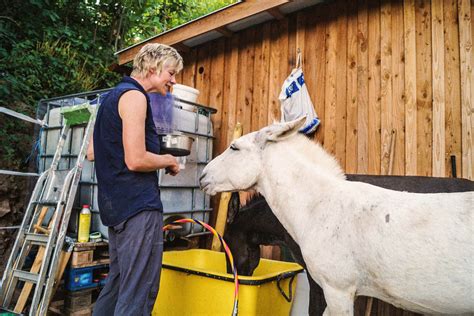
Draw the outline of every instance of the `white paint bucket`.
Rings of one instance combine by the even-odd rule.
[[[195,103],[200,92],[196,89],[189,86],[184,85],[180,84],[175,84],[174,86],[173,84],[173,89],[172,94],[178,98],[187,101]]]

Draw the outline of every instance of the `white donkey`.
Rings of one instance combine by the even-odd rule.
[[[254,189],[264,195],[273,212],[300,246],[310,274],[323,289],[328,306],[324,315],[352,315],[355,295],[373,296],[399,307],[421,313],[461,314],[474,312],[474,192],[429,194],[421,194],[393,191],[363,183],[346,181],[340,166],[322,147],[296,133],[305,121],[303,118],[289,123],[273,125],[235,140],[228,149],[209,163],[204,170],[201,179],[201,186],[204,191],[212,195],[218,192]]]

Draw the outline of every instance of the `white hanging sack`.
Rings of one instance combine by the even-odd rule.
[[[300,132],[305,134],[309,134],[315,131],[320,122],[320,121],[315,111],[306,86],[303,73],[301,66],[301,55],[298,54],[297,68],[293,69],[289,76],[286,79],[283,84],[279,97],[281,108],[281,122],[287,122],[306,116],[306,122]]]

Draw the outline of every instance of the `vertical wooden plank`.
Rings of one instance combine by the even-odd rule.
[[[281,53],[280,55],[281,59],[279,63],[279,77],[278,92],[277,99],[284,81],[290,73],[292,69],[292,65],[294,65],[295,60],[292,61],[290,58],[289,47],[289,20],[290,19],[286,18],[278,22],[278,26],[280,35],[280,45]],[[277,118],[279,121],[281,117],[280,102],[278,99],[278,105]],[[295,51],[293,51],[294,56]]]
[[[235,78],[235,74],[237,74],[239,70],[238,67],[238,60],[239,56],[238,52],[239,48],[239,36],[233,36],[226,41],[226,55],[224,91],[224,95],[223,106],[227,110],[226,115],[227,118],[226,123],[226,146],[232,141],[233,131],[236,123],[237,85],[237,81]]]
[[[417,175],[417,129],[416,88],[416,40],[415,17],[415,0],[404,0],[404,38],[405,68],[404,74],[405,82],[405,175]]]
[[[187,54],[183,57],[184,63],[184,67],[182,77],[182,83],[189,86],[194,87],[196,83],[195,79],[196,71],[196,67],[197,49],[193,49],[186,53]]]
[[[305,35],[305,48],[304,52],[305,68],[305,81],[314,106],[315,110],[321,121],[320,125],[317,129],[315,137],[316,141],[324,145],[325,113],[325,91],[326,49],[326,28],[328,9],[328,4],[317,6],[317,10],[308,12],[312,19],[307,19],[307,23]]]
[[[462,139],[462,177],[473,180],[474,178],[474,139],[473,135],[474,121],[474,112],[473,108],[474,92],[474,82],[472,48],[473,41],[472,26],[472,20],[469,0],[458,0],[459,31],[460,45],[461,82]]]
[[[182,83],[183,79],[183,70],[181,70],[176,76],[176,82],[178,83]],[[183,69],[184,67],[186,65],[183,65]]]
[[[347,67],[347,110],[346,131],[345,158],[346,164],[345,169],[346,173],[357,173],[358,166],[358,82],[358,31],[357,8],[357,1],[352,1],[347,4],[347,12],[349,12],[347,19],[347,59],[346,63]]]
[[[416,76],[417,90],[417,171],[418,175],[431,176],[432,172],[432,101],[432,92],[431,69],[432,64],[431,57],[431,18],[430,1],[426,0],[416,0],[416,28],[417,36],[416,40],[417,62],[417,72]]]
[[[254,47],[255,28],[250,28],[240,33],[241,39],[241,43],[239,53],[239,57],[237,99],[237,121],[242,123],[243,128],[243,135],[251,131],[251,103],[253,91]]]
[[[433,100],[433,165],[432,176],[445,176],[445,92],[444,85],[445,81],[444,70],[444,30],[443,3],[439,1],[433,1],[431,7],[432,48],[433,64],[432,68]]]
[[[393,123],[392,76],[392,38],[391,34],[392,24],[392,20],[391,3],[387,1],[381,4],[381,159],[381,174],[389,174],[390,142],[392,133]]]
[[[346,1],[339,0],[338,3],[337,33],[338,31],[337,44],[337,50],[336,61],[337,65],[336,70],[336,85],[337,83],[336,95],[336,156],[340,162],[343,169],[345,169],[345,150],[346,144],[345,140],[346,136],[347,97],[347,69],[346,65],[347,53],[347,14]]]
[[[211,43],[207,43],[198,47],[196,66],[196,77],[195,88],[200,91],[199,95],[197,99],[197,103],[203,104],[205,105],[209,104],[209,93],[210,87],[209,83],[210,73],[210,61],[209,56]]]
[[[303,71],[304,69],[305,59],[306,57],[305,52],[305,48],[306,24],[307,14],[303,11],[299,11],[296,16],[296,47],[297,51],[299,49],[302,54],[302,59]],[[290,50],[291,52],[291,47]]]
[[[296,67],[297,51],[297,47],[296,43],[297,39],[297,15],[293,14],[288,17],[288,65],[289,71],[290,71]]]
[[[444,29],[445,43],[444,47],[445,53],[445,106],[446,114],[445,121],[446,131],[445,135],[446,153],[445,165],[447,166],[445,176],[448,177],[452,176],[451,159],[451,155],[456,156],[456,167],[457,175],[461,174],[461,163],[462,159],[461,148],[461,118],[460,83],[459,42],[458,14],[457,7],[457,0],[444,1]]]
[[[392,128],[396,130],[394,147],[393,158],[393,167],[390,174],[399,175],[405,175],[405,105],[404,86],[404,36],[403,3],[395,0],[392,4],[392,26],[391,30],[392,34],[391,39],[392,37]]]
[[[336,117],[337,99],[336,90],[337,80],[335,70],[337,66],[337,53],[338,29],[337,20],[331,16],[328,21],[326,32],[326,58],[325,81],[325,100],[324,133],[324,148],[331,154],[336,155]],[[334,12],[336,10],[335,6],[332,4],[330,12]]]
[[[358,36],[358,51],[357,62],[358,66],[357,71],[357,100],[358,114],[357,121],[358,139],[357,150],[358,154],[357,159],[357,173],[366,174],[368,171],[368,135],[370,131],[368,129],[368,76],[368,13],[367,0],[359,0],[358,5],[358,15],[357,19],[358,27]]]
[[[222,136],[222,123],[225,118],[223,114],[223,95],[225,72],[225,38],[222,38],[214,42],[214,48],[211,53],[211,63],[210,86],[211,88],[209,94],[209,106],[217,109],[217,113],[211,116],[215,138],[214,141],[214,151],[222,152],[226,145]]]
[[[385,310],[385,305],[383,301],[377,300],[377,310],[376,308],[377,312],[376,315],[383,315]]]
[[[264,86],[265,79],[262,75],[263,69],[262,60],[263,56],[262,53],[263,31],[256,31],[255,34],[254,60],[254,64],[253,66],[254,70],[253,75],[254,88],[251,102],[252,104],[252,118],[251,123],[250,130],[254,131],[259,129],[259,121],[260,113],[262,110],[262,106],[261,102],[263,86]]]
[[[380,90],[381,80],[381,55],[380,46],[381,42],[380,25],[380,4],[379,0],[369,0],[369,23],[368,48],[369,62],[368,66],[369,78],[369,88],[368,97],[369,113],[368,128],[369,132],[368,139],[368,174],[380,174],[381,132],[380,112],[381,102]]]
[[[247,64],[246,66],[248,74],[246,82],[247,83],[245,93],[245,104],[244,113],[245,122],[248,122],[247,127],[243,126],[244,133],[248,128],[248,131],[253,131],[251,128],[255,119],[252,116],[252,102],[254,90],[254,83],[253,76],[254,72],[255,52],[255,28],[248,29],[247,48]]]
[[[259,97],[258,102],[260,110],[258,120],[258,128],[261,128],[267,125],[268,119],[270,80],[270,71],[271,49],[270,43],[271,39],[271,23],[265,23],[262,29],[261,56],[254,61],[257,62],[258,61],[261,67],[259,71],[256,75],[259,74],[258,81],[260,85],[261,82],[261,89],[259,89]]]
[[[271,23],[271,31],[270,48],[269,83],[268,107],[267,118],[267,123],[270,124],[278,120],[279,122],[279,115],[280,109],[278,97],[280,90],[282,82],[280,79],[279,69],[281,61],[281,53],[279,27],[278,23],[276,21]]]

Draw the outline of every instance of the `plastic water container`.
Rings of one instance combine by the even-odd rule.
[[[165,96],[155,94],[149,98],[151,102],[158,101],[158,106],[163,107],[159,118],[163,124],[162,128],[181,132],[195,139],[190,155],[186,157],[186,166],[175,178],[160,170],[159,175],[159,183],[161,190],[161,197],[164,208],[164,220],[176,216],[183,218],[194,218],[205,222],[209,222],[212,207],[209,196],[199,189],[199,178],[206,164],[212,159],[213,147],[213,128],[211,118],[211,113],[207,113],[201,109],[197,112],[197,107],[188,104],[196,110],[190,111],[176,106],[174,95],[170,93]],[[98,231],[106,238],[108,238],[108,227],[102,224],[99,215],[97,181],[93,162],[85,160],[78,189],[77,196],[72,212],[68,232],[74,235],[78,233],[79,223],[79,212],[83,203],[91,206],[91,231]],[[39,173],[50,167],[64,122],[60,107],[84,103],[87,99],[69,98],[50,101],[42,101],[41,106],[45,108],[44,113],[44,118],[48,125],[41,134],[41,155],[39,155]],[[71,166],[75,161],[74,155],[78,154],[84,135],[85,126],[75,126],[72,131],[68,134],[63,151],[63,156],[59,164],[61,169],[70,170]],[[184,236],[205,231],[200,225],[187,223],[179,233]],[[93,92],[90,96],[96,98],[97,93]]]

